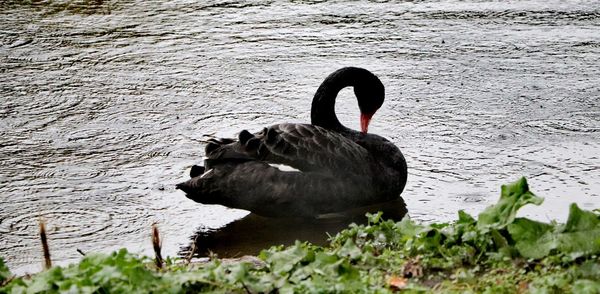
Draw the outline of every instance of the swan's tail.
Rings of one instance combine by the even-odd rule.
[[[205,172],[205,168],[202,166],[193,165],[191,168],[190,173],[190,177],[193,178],[201,175]]]

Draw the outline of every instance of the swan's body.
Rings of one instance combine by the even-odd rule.
[[[254,134],[244,131],[239,134],[238,140],[230,139],[213,140],[207,145],[205,167],[194,167],[191,173],[192,179],[177,185],[191,200],[206,204],[219,204],[234,208],[246,209],[263,216],[284,217],[310,217],[393,200],[399,197],[406,183],[407,169],[405,160],[399,149],[383,137],[366,133],[369,120],[383,102],[383,86],[377,77],[367,70],[356,68],[343,68],[330,75],[319,88],[314,98],[311,113],[312,124],[282,124],[274,125]],[[354,131],[343,126],[335,115],[334,109],[337,93],[346,86],[354,86],[361,111],[361,124],[363,132]],[[285,164],[299,171],[283,171],[270,164]]]

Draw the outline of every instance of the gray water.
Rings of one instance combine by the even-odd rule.
[[[587,209],[600,208],[600,4],[596,1],[389,1],[213,1],[118,2],[100,1],[50,1],[35,5],[5,0],[0,5],[0,223],[0,253],[14,272],[31,272],[41,269],[41,255],[37,232],[38,217],[47,221],[53,261],[64,264],[81,258],[76,250],[106,252],[123,247],[135,252],[150,253],[150,225],[156,221],[162,233],[165,255],[175,255],[198,230],[218,228],[247,214],[243,211],[193,203],[173,186],[186,178],[190,165],[200,163],[206,135],[232,136],[241,129],[258,130],[263,126],[281,122],[308,122],[312,95],[324,77],[342,66],[366,67],[378,75],[386,87],[386,102],[374,118],[369,131],[389,138],[401,148],[409,164],[409,181],[403,195],[412,218],[425,222],[453,220],[459,208],[475,215],[498,198],[500,185],[526,175],[534,192],[546,199],[544,206],[526,209],[523,214],[543,220],[564,220],[571,201]],[[337,107],[340,119],[349,126],[358,128],[358,113],[351,89],[341,92]]]

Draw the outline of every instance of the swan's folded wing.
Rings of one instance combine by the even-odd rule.
[[[255,136],[261,141],[257,151],[259,156],[267,162],[285,164],[303,171],[321,171],[328,170],[336,174],[350,173],[357,174],[367,174],[371,157],[367,150],[338,133],[317,126],[305,124],[278,124],[264,130]]]
[[[338,133],[317,126],[306,124],[278,124],[264,129],[258,133],[252,134],[246,131],[240,133],[237,141],[228,140],[221,143],[214,141],[206,147],[207,163],[214,162],[241,162],[249,160],[258,160],[273,164],[285,164],[302,171],[321,171],[339,174],[351,173],[357,175],[369,173],[370,163],[373,159],[366,149]]]

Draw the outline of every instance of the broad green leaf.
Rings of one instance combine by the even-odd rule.
[[[592,254],[600,254],[600,219],[593,212],[581,210],[574,202],[570,207],[569,217],[563,231],[557,235],[559,242],[558,249],[563,253],[568,253],[575,257]]]
[[[502,185],[501,190],[501,196],[497,204],[490,206],[479,214],[477,226],[480,229],[494,228],[499,229],[505,228],[508,224],[512,223],[516,216],[518,209],[527,204],[532,204],[539,205],[543,202],[543,198],[535,196],[529,189],[526,179],[524,177],[514,183],[506,185]]]
[[[471,224],[475,223],[475,219],[470,215],[463,210],[459,210],[458,213],[458,217],[459,217],[456,223],[459,224]]]
[[[301,243],[297,241],[294,245],[280,252],[276,252],[269,256],[265,261],[271,265],[273,272],[280,275],[284,275],[288,273],[301,261],[307,256],[308,252],[302,247]]]
[[[600,224],[600,218],[594,213],[590,211],[585,211],[580,209],[575,203],[570,205],[569,216],[564,229],[565,232],[571,232],[591,230],[598,229]]]
[[[538,259],[548,256],[552,250],[557,250],[558,253],[567,254],[574,257],[600,253],[600,221],[596,215],[592,212],[581,210],[576,204],[572,204],[567,222],[564,226],[553,225],[522,218],[517,219],[507,227],[512,239],[516,242],[515,246],[521,255],[525,257]]]
[[[515,246],[521,255],[525,257],[538,259],[547,256],[551,250],[557,247],[558,242],[553,234],[552,235],[553,226],[545,223],[539,222],[525,218],[516,218],[512,223],[508,225],[508,231],[512,239],[516,242]]]

